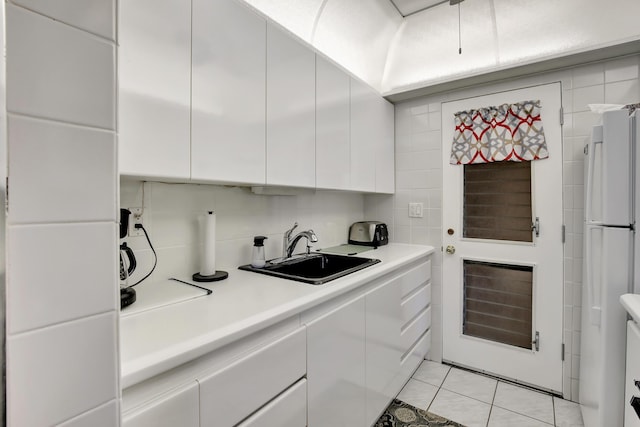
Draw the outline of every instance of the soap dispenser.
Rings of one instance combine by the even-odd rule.
[[[255,268],[261,268],[265,266],[265,259],[264,240],[268,238],[264,236],[254,236],[254,244],[252,257],[251,266]]]

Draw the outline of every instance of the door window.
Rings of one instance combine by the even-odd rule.
[[[530,349],[532,341],[532,299],[533,267],[464,260],[463,265],[464,297],[463,334]]]
[[[531,162],[495,162],[491,163],[464,165],[464,177],[463,236],[467,238],[532,242],[533,238],[531,230],[532,218],[531,183]]]

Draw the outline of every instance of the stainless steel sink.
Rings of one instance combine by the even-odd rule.
[[[376,259],[362,258],[350,256],[327,254],[309,254],[281,262],[267,262],[266,266],[262,268],[256,268],[249,265],[240,266],[239,269],[283,278],[312,284],[319,285],[360,270],[380,262],[380,260]]]

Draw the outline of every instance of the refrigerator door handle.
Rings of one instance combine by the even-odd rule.
[[[589,318],[592,325],[600,326],[601,321],[601,305],[599,300],[595,302],[596,294],[594,287],[594,274],[593,243],[592,232],[599,227],[587,224],[585,228],[586,234],[585,239],[586,255],[585,253],[586,271],[586,284],[588,296],[588,302]]]
[[[587,160],[586,194],[585,207],[585,217],[587,224],[595,222],[593,220],[592,204],[593,200],[594,171],[595,167],[595,145],[603,142],[603,126],[593,126],[592,135],[586,148]]]

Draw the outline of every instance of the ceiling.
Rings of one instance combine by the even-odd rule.
[[[390,0],[397,9],[400,14],[404,17],[412,14],[429,8],[442,3],[448,3],[450,0]]]
[[[508,77],[517,69],[523,74],[544,70],[540,64],[546,64],[546,69],[627,53],[640,51],[640,27],[636,18],[640,15],[640,1],[634,0],[467,0],[453,7],[445,0],[241,0],[310,45],[353,75],[361,79],[392,100],[399,100],[428,89],[439,90],[446,86],[499,73]],[[458,51],[459,42],[462,46],[462,55]],[[567,58],[573,58],[574,63],[567,62]],[[603,16],[616,18],[602,20]]]

